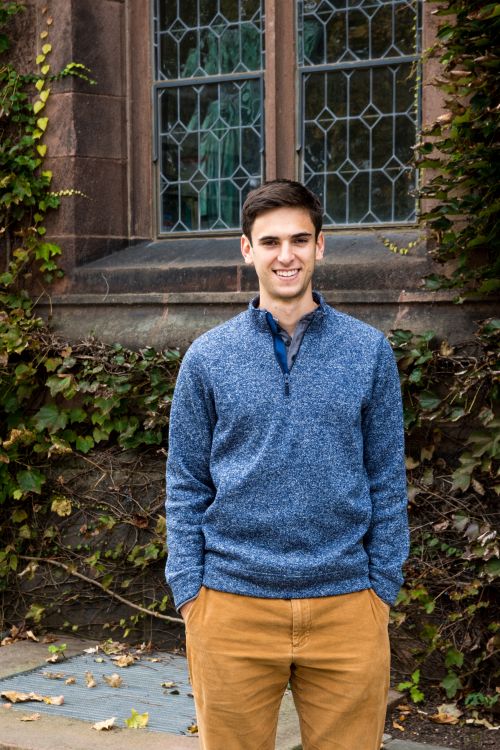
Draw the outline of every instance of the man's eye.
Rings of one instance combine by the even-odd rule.
[[[295,240],[295,244],[300,244],[302,245],[307,244],[308,240],[308,238],[298,238]]]

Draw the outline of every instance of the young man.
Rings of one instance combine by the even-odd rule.
[[[402,582],[401,569],[408,547],[402,414],[399,380],[391,347],[381,332],[326,305],[311,286],[315,262],[323,257],[322,209],[318,198],[299,183],[277,179],[251,191],[244,205],[241,247],[245,262],[256,267],[260,294],[250,304],[248,310],[196,339],[183,359],[172,404],[167,479],[168,581],[186,624],[187,651],[203,750],[273,750],[278,712],[283,692],[290,682],[299,716],[304,750],[378,750],[383,729],[389,676],[388,615]]]

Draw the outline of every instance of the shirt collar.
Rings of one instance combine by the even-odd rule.
[[[318,306],[311,313],[307,313],[305,317],[311,315],[311,325],[319,325],[323,320],[327,313],[328,307],[322,295],[318,291],[313,290],[312,295],[314,300]],[[266,316],[268,311],[263,308],[259,308],[260,295],[256,295],[250,302],[248,308],[253,321],[263,327],[269,328]]]

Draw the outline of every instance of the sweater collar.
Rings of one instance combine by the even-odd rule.
[[[260,328],[264,330],[269,330],[269,325],[266,316],[268,312],[265,308],[259,308],[259,294],[250,301],[248,308],[251,321]],[[314,289],[312,293],[314,301],[319,305],[313,312],[313,316],[309,328],[319,328],[322,324],[327,314],[328,307],[322,295]]]

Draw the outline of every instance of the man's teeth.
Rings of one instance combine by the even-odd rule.
[[[276,272],[278,276],[288,277],[296,275],[298,272],[298,270],[284,271],[277,270]]]

